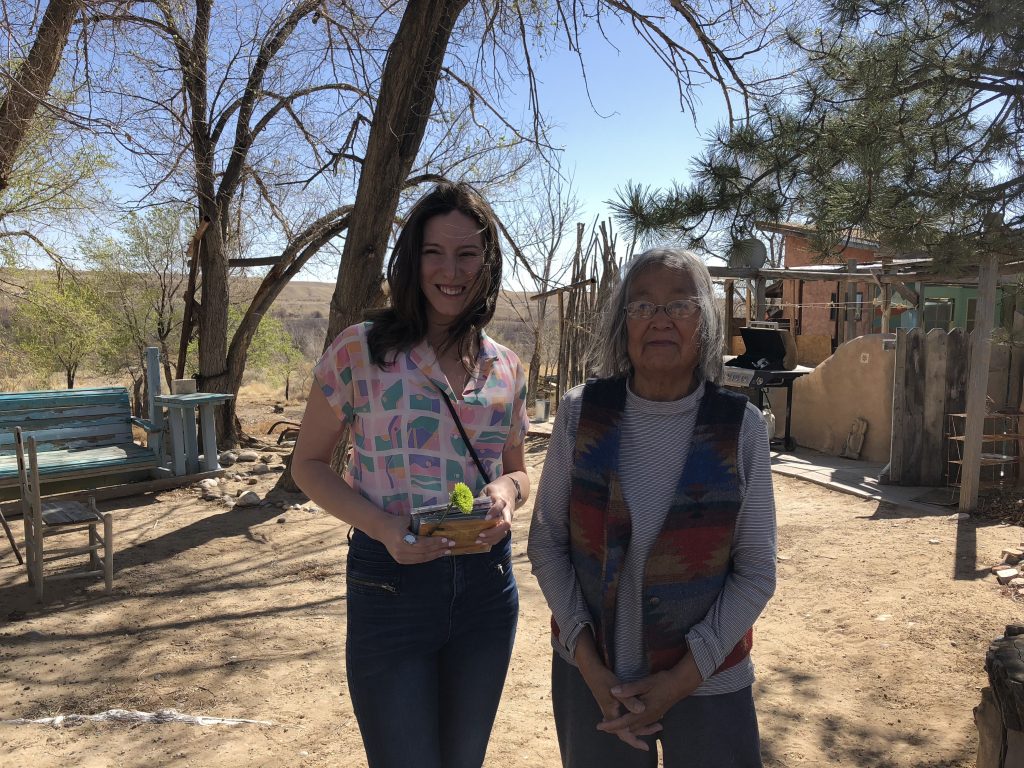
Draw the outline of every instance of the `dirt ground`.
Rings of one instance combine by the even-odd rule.
[[[65,727],[0,723],[0,766],[364,766],[359,737],[347,694],[343,668],[346,526],[297,497],[277,497],[258,506],[229,509],[222,501],[204,501],[197,486],[100,504],[115,513],[117,551],[114,595],[106,597],[99,582],[58,582],[44,607],[34,603],[24,572],[0,540],[0,719],[92,714],[115,708],[261,720],[271,724],[214,725],[90,722]],[[987,643],[1024,612],[988,571],[1004,549],[1022,542],[1022,527],[981,520],[950,521],[944,508],[929,516],[863,501],[799,481],[776,477],[780,553],[778,591],[755,628],[756,695],[766,766],[973,767],[977,740],[971,712],[986,681],[983,665]],[[515,559],[523,606],[514,654],[486,765],[504,768],[553,768],[560,764],[550,711],[548,613],[524,553],[531,510],[529,503],[514,521]],[[253,476],[254,463],[235,465],[219,485],[228,496],[251,489],[264,498],[278,478],[279,455],[264,452],[272,471]],[[530,475],[537,483],[545,454],[546,438],[529,438]]]

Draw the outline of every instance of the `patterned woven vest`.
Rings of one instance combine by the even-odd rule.
[[[731,546],[741,499],[737,470],[738,441],[747,398],[706,382],[694,429],[693,442],[664,524],[648,558],[643,583],[643,633],[648,674],[670,668],[680,661],[686,652],[685,633],[706,615],[722,588],[731,567]],[[595,639],[607,667],[614,670],[614,621],[619,579],[631,536],[631,514],[623,497],[617,469],[622,418],[626,396],[625,378],[593,379],[585,385],[576,440],[570,500],[570,556],[590,612],[597,623]],[[735,665],[750,653],[753,630],[749,630],[716,671]]]

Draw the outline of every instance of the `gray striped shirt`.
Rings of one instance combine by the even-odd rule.
[[[687,456],[704,387],[701,383],[693,393],[679,400],[666,402],[644,400],[628,389],[622,424],[619,471],[623,494],[632,514],[632,535],[618,586],[615,641],[616,676],[627,682],[643,677],[642,598],[644,568],[650,551],[662,527]],[[712,674],[762,612],[775,589],[775,511],[767,433],[758,408],[748,403],[741,429],[738,451],[738,471],[743,501],[737,520],[732,548],[732,567],[721,592],[707,615],[688,632],[685,638],[705,682],[695,692],[696,696],[733,692],[753,683],[753,666],[749,658],[721,673]],[[581,407],[582,386],[566,393],[557,414],[537,494],[529,538],[528,553],[533,570],[560,629],[560,641],[552,640],[556,651],[572,664],[577,635],[592,621],[569,557],[568,507],[575,438]]]

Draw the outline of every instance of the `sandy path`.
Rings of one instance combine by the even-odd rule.
[[[0,766],[364,766],[343,676],[345,530],[321,511],[263,507],[228,512],[188,488],[154,497],[115,503],[120,552],[113,599],[102,598],[97,586],[72,582],[43,610],[32,602],[24,575],[9,552],[0,556],[0,718],[33,717],[121,708],[152,711],[171,707],[186,713],[275,721],[266,727],[88,723],[71,728],[0,725]],[[988,640],[1024,613],[996,584],[986,566],[1023,537],[1021,527],[949,522],[942,511],[933,516],[910,515],[787,478],[777,478],[781,562],[778,593],[757,625],[754,650],[759,679],[756,688],[766,766],[973,766],[976,738],[971,711],[985,682],[983,659]],[[503,768],[553,768],[559,764],[549,705],[547,611],[524,554],[530,507],[525,508],[514,525],[522,610],[514,658],[486,765]],[[231,491],[247,486],[263,494],[277,476],[271,473],[246,486],[244,477],[224,483]],[[544,441],[531,440],[530,462],[535,483],[543,460]]]

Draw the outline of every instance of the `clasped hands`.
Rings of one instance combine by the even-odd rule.
[[[657,672],[640,680],[622,684],[612,671],[596,660],[580,670],[602,712],[603,720],[597,726],[598,730],[614,734],[627,745],[643,751],[649,751],[649,745],[640,738],[660,732],[663,728],[660,720],[673,705],[692,693],[699,684],[701,678],[689,652],[682,662],[670,670]]]

